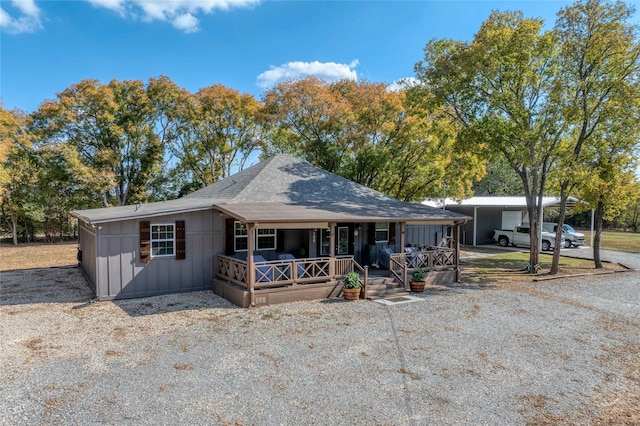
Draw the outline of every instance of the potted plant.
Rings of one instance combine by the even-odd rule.
[[[359,277],[358,273],[354,272],[348,272],[344,279],[343,288],[343,294],[345,300],[358,300],[360,296],[360,284]]]
[[[410,284],[411,292],[424,292],[426,272],[422,268],[418,268],[414,270],[412,275]]]

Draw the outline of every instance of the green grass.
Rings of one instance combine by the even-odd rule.
[[[524,270],[529,262],[529,253],[519,252],[510,252],[489,257],[466,260],[467,265],[475,268],[489,270],[503,269],[514,270]],[[564,257],[560,257],[560,268],[573,269],[589,269],[594,268],[594,264],[592,260],[579,259]],[[542,269],[550,269],[552,262],[552,256],[548,255],[541,255],[539,258]]]
[[[603,231],[601,238],[601,249],[610,250],[614,250],[635,253],[640,253],[640,233],[611,231]],[[590,230],[581,230],[577,232],[585,233],[587,244],[591,245],[590,239],[591,235]]]

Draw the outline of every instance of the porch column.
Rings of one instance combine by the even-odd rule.
[[[329,230],[330,240],[329,255],[331,259],[329,265],[330,271],[329,269],[329,274],[331,278],[335,278],[335,231],[336,223],[329,223]]]
[[[247,266],[248,270],[247,277],[247,281],[248,289],[250,293],[250,306],[255,306],[255,296],[254,292],[255,276],[255,271],[253,255],[253,244],[255,236],[255,223],[247,224],[248,237],[247,244]]]
[[[404,253],[405,241],[405,227],[406,223],[404,222],[400,222],[400,246],[399,251],[400,253]]]
[[[459,266],[460,248],[460,229],[461,225],[457,222],[455,225],[455,258],[456,278],[456,282],[460,282],[460,270]]]

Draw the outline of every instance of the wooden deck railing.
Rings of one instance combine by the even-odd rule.
[[[340,256],[335,258],[329,257],[307,258],[254,262],[255,274],[254,289],[262,288],[303,284],[327,282],[334,279],[341,280],[349,272],[354,271],[355,262],[353,256]],[[216,276],[248,289],[248,273],[247,261],[218,254],[216,264]]]
[[[390,274],[400,281],[408,284],[408,276],[409,272],[419,268],[427,272],[430,271],[449,270],[455,268],[456,264],[455,253],[455,249],[443,247],[431,248],[408,253],[397,253],[390,255]]]

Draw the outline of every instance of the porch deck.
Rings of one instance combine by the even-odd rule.
[[[368,294],[369,282],[376,278],[393,279],[401,287],[408,288],[411,273],[417,268],[425,269],[428,282],[452,283],[456,278],[457,266],[454,249],[439,247],[434,247],[421,250],[417,249],[402,253],[393,253],[389,255],[389,270],[372,268],[359,265],[352,256],[342,256],[259,261],[253,261],[253,270],[249,270],[248,261],[218,254],[215,259],[215,278],[212,282],[213,292],[242,307],[306,300],[313,300],[339,297],[342,292],[342,281],[348,272],[357,271],[360,276],[362,298],[369,298],[375,294]]]

